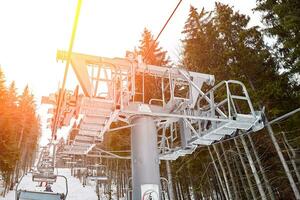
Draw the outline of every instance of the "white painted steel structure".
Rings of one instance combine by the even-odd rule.
[[[257,130],[263,127],[260,112],[255,112],[245,86],[241,82],[232,80],[220,82],[205,93],[202,89],[204,85],[213,86],[215,81],[213,75],[191,72],[175,67],[166,67],[147,65],[139,58],[109,58],[73,53],[71,57],[71,63],[84,94],[82,97],[69,97],[70,101],[76,99],[76,103],[65,102],[67,106],[61,115],[66,116],[63,120],[68,122],[75,112],[79,110],[78,114],[83,116],[79,127],[79,131],[71,145],[66,147],[66,153],[75,154],[87,154],[94,147],[95,141],[103,140],[103,135],[110,130],[110,126],[112,122],[120,121],[129,123],[131,116],[151,116],[155,119],[158,131],[158,146],[160,153],[160,159],[169,160],[174,160],[181,156],[192,153],[199,145],[209,145],[228,136],[232,136],[238,129],[247,131],[251,129]],[[147,85],[144,84],[147,78],[152,77],[158,85],[156,89],[162,90],[159,95],[150,99],[145,99]],[[57,60],[65,61],[67,53],[62,51],[57,51]],[[241,111],[239,103],[247,105],[246,112]],[[233,94],[236,90],[239,94]]]
[[[62,153],[70,155],[88,155],[98,143],[102,141],[105,134],[113,130],[119,130],[132,127],[132,152],[133,194],[135,200],[141,197],[141,187],[149,187],[142,184],[149,183],[156,187],[159,183],[159,160],[175,160],[180,156],[192,154],[198,146],[210,145],[225,138],[234,136],[238,130],[255,131],[264,127],[261,113],[254,110],[248,93],[243,83],[233,80],[223,81],[214,86],[215,80],[213,75],[191,72],[181,68],[156,66],[143,63],[141,57],[130,56],[126,58],[106,58],[76,53],[72,53],[70,59],[71,64],[82,89],[83,95],[79,95],[78,87],[73,93],[62,91],[64,95],[61,112],[55,114],[59,116],[59,126],[69,125],[71,118],[76,117],[81,119],[79,124],[74,129],[78,132],[69,142]],[[57,60],[65,61],[67,57],[67,52],[57,51]],[[120,122],[129,124],[116,128],[111,128],[112,122]],[[143,175],[142,170],[146,168],[153,169],[151,175]],[[152,127],[144,130],[141,126]]]

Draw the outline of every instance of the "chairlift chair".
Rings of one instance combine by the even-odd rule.
[[[57,175],[47,174],[35,173],[37,174],[33,174],[32,177],[32,181],[35,182],[44,182],[51,183],[55,183],[57,178]]]
[[[61,175],[54,175],[50,177],[51,176],[44,176],[39,174],[33,174],[33,181],[46,182],[51,181],[49,182],[53,181],[55,182],[57,177],[61,177],[64,178],[65,182],[66,190],[65,188],[65,193],[58,193],[42,191],[35,191],[25,190],[19,189],[19,186],[23,179],[26,174],[24,174],[21,178],[16,188],[15,193],[15,200],[66,200],[68,193],[68,184],[67,179],[65,176]]]
[[[107,167],[105,165],[101,165],[95,164],[97,165],[91,165],[87,166],[87,179],[91,180],[92,181],[106,181],[108,180],[107,171]],[[90,171],[91,173],[88,172]]]

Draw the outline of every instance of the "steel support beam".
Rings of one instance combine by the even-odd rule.
[[[139,116],[131,119],[131,123],[137,125],[131,128],[131,140],[132,162],[133,191],[133,198],[134,200],[151,198],[156,200],[160,199],[160,182],[159,161],[159,157],[157,147],[157,132],[154,120],[151,116]]]

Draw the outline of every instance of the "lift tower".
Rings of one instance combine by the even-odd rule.
[[[152,199],[160,199],[160,183],[159,164],[160,160],[175,160],[180,156],[192,154],[198,146],[210,145],[225,138],[232,137],[240,130],[260,130],[263,126],[260,112],[254,110],[249,96],[243,83],[233,80],[223,81],[215,85],[215,80],[213,75],[188,71],[182,68],[157,66],[144,64],[139,56],[131,56],[124,58],[108,58],[76,53],[72,53],[70,61],[84,95],[78,96],[78,90],[72,95],[64,99],[62,112],[58,113],[60,121],[60,126],[69,125],[70,119],[76,115],[81,117],[78,132],[71,144],[66,147],[64,153],[72,155],[87,155],[95,146],[95,142],[101,142],[105,133],[110,132],[110,125],[114,122],[121,121],[129,124],[118,128],[119,129],[131,127],[131,151],[133,186],[133,199],[145,199],[151,196]],[[57,51],[57,60],[65,61],[67,57],[67,52]],[[154,85],[151,90],[147,84]],[[156,96],[151,95],[155,89]]]

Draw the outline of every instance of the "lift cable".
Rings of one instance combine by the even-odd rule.
[[[145,55],[144,60],[146,60],[149,55],[150,52],[154,46],[154,45],[157,41],[167,25],[168,25],[169,22],[180,5],[182,1],[183,0],[179,0],[179,1],[175,8],[167,20],[162,28],[154,41],[151,45],[149,49],[148,50]]]
[[[78,0],[75,17],[73,24],[73,26],[71,38],[68,51],[66,64],[64,74],[62,86],[60,91],[58,95],[58,102],[56,110],[56,114],[54,120],[54,124],[52,132],[52,140],[54,137],[54,139],[56,138],[57,124],[58,126],[59,117],[60,115],[62,102],[65,94],[65,88],[70,61],[72,53],[73,46],[75,38],[78,22],[79,17],[80,13],[81,6],[82,4],[82,0]]]

